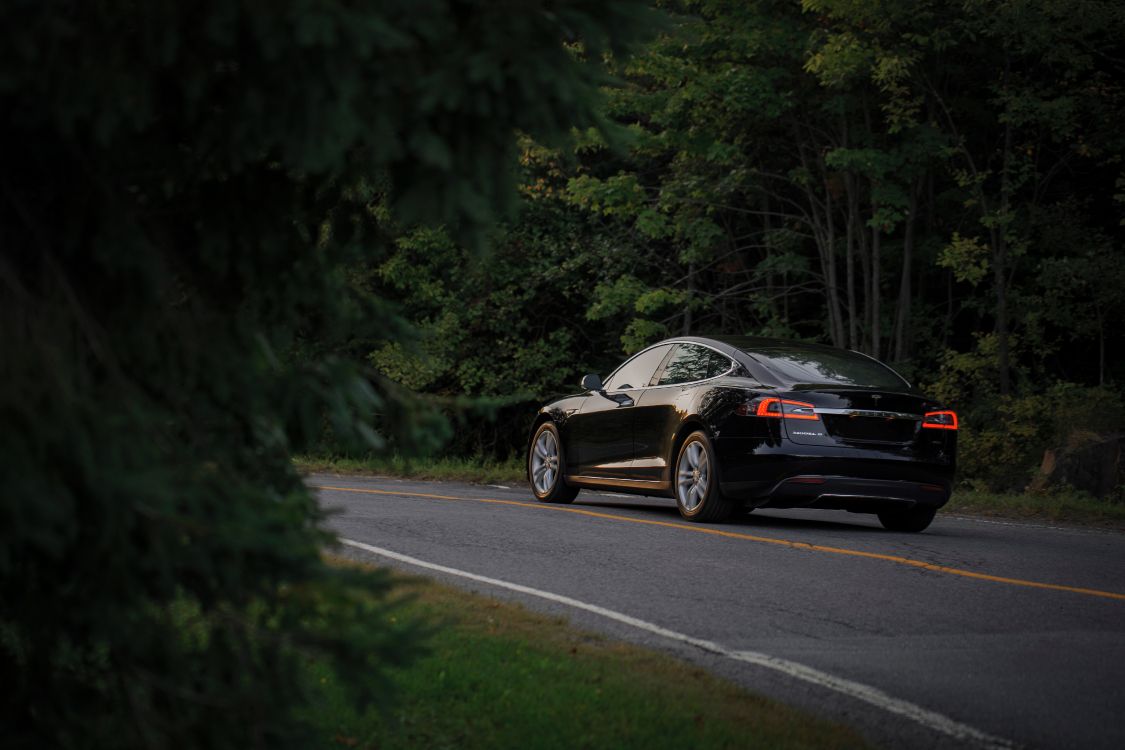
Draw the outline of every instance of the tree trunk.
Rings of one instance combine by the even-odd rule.
[[[825,189],[825,219],[827,231],[826,242],[821,254],[822,266],[828,291],[830,335],[834,346],[841,347],[845,345],[844,329],[840,307],[836,264],[835,263],[835,241],[836,235],[834,211],[831,189],[827,177],[827,173],[822,160],[820,164],[824,178],[823,182]]]
[[[821,182],[825,187],[825,202],[822,208],[811,187],[806,183],[805,190],[813,225],[812,229],[821,265],[821,276],[824,284],[828,313],[829,332],[834,344],[838,346],[842,345],[843,325],[837,286],[834,258],[835,227],[833,215],[831,194],[827,187],[827,181],[823,161],[819,159],[815,165],[811,164],[804,145],[798,145],[798,151],[803,166],[811,175],[815,166],[820,170]],[[800,137],[799,131],[795,136]]]
[[[951,270],[946,270],[944,274],[946,281],[946,310],[945,323],[942,334],[942,348],[945,349],[949,347],[949,337],[952,329],[953,313],[953,274]]]
[[[871,357],[880,358],[881,335],[880,326],[880,290],[879,286],[880,270],[881,227],[875,226],[872,231],[870,290],[871,324]],[[872,210],[873,214],[877,211],[878,206],[873,203]]]
[[[1013,136],[1011,118],[1007,117],[1005,125],[1001,177],[1001,189],[999,215],[993,231],[994,241],[994,277],[996,300],[996,331],[998,342],[998,360],[1000,388],[1001,395],[1008,395],[1010,391],[1009,343],[1007,301],[1007,233],[1010,207],[1011,177],[1010,173],[1012,141]],[[1006,90],[1010,71],[1010,57],[1005,55],[1004,89]]]
[[[895,320],[894,335],[893,360],[900,362],[905,361],[909,355],[908,349],[910,316],[912,304],[912,283],[911,279],[916,220],[918,211],[918,193],[921,188],[922,178],[919,178],[918,182],[911,186],[904,232],[902,270]]]
[[[994,241],[994,278],[996,298],[996,331],[998,342],[998,363],[1001,396],[1010,394],[1009,359],[1009,345],[1007,299],[1007,226],[1010,203],[1011,182],[1010,177],[1010,165],[1012,141],[1012,128],[1010,120],[1005,127],[1003,163],[1001,178],[1000,212],[997,229],[993,231]]]
[[[771,205],[768,194],[764,199],[763,210],[764,208],[763,221],[764,239],[766,260],[768,264],[772,257],[772,241],[773,235],[772,216],[770,210]],[[774,280],[774,276],[771,271],[766,278],[766,292],[771,311],[775,311],[774,295],[775,289]],[[783,298],[787,291],[783,288],[782,292]],[[783,273],[783,284],[785,283]]]
[[[857,201],[853,176],[849,171],[843,174],[846,199],[845,239],[845,264],[847,315],[847,346],[853,350],[859,348],[857,325],[857,309],[856,305],[854,256],[855,248],[855,233],[858,228],[855,224],[855,219],[858,214]],[[848,121],[846,113],[841,116],[842,147],[850,148]]]
[[[1098,318],[1098,332],[1099,354],[1099,366],[1098,370],[1099,376],[1098,380],[1099,386],[1105,386],[1105,346],[1104,323],[1101,315],[1099,313]]]
[[[848,346],[852,349],[859,349],[857,319],[857,303],[855,285],[855,259],[854,259],[856,227],[855,220],[858,214],[857,201],[855,194],[852,175],[848,174],[845,177],[845,186],[847,197],[846,242],[846,289],[848,312]]]
[[[881,229],[877,226],[872,228],[870,266],[864,269],[867,277],[865,287],[867,298],[868,335],[870,339],[866,348],[869,354],[876,358],[880,357],[879,298],[879,260],[881,236]],[[861,95],[863,114],[866,132],[873,140],[876,134],[872,124],[872,117],[866,90]],[[869,195],[872,199],[870,208],[873,220],[878,211],[878,206],[873,197],[875,184],[873,180],[868,179]],[[866,236],[866,232],[861,232],[861,236]]]
[[[695,263],[690,263],[688,270],[688,278],[687,297],[683,313],[683,327],[681,335],[690,335],[693,322],[693,312],[692,307],[695,285]]]
[[[858,192],[859,188],[859,179],[855,178],[856,192],[851,209],[853,213],[853,222],[860,266],[862,296],[862,314],[863,326],[857,333],[857,346],[853,347],[863,351],[869,351],[870,315],[870,262],[868,250],[868,237],[862,217]],[[857,299],[856,316],[859,317],[861,310]]]

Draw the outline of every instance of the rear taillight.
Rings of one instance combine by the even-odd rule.
[[[956,413],[952,411],[939,411],[935,412],[928,412],[923,416],[922,428],[958,430],[958,419]]]
[[[809,403],[782,399],[770,397],[762,399],[758,404],[754,412],[755,416],[763,417],[812,420],[819,420],[813,404]]]

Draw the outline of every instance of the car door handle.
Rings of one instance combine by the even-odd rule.
[[[630,407],[634,405],[634,400],[628,395],[624,393],[607,393],[603,391],[601,393],[604,397],[617,403],[619,407]]]

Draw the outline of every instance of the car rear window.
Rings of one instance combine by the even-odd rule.
[[[782,379],[792,383],[822,383],[899,389],[909,387],[909,383],[887,366],[871,358],[849,351],[828,349],[822,350],[801,349],[761,348],[746,351],[753,357]]]

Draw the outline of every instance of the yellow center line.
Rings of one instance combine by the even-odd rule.
[[[1125,594],[1089,588],[1071,586],[993,575],[936,564],[900,556],[835,547],[761,536],[708,527],[611,514],[566,506],[490,498],[475,498],[411,492],[314,485],[309,486],[315,489],[355,493],[475,502],[557,511],[604,519],[679,529],[691,532],[776,545],[796,549],[879,560],[945,574],[1018,586],[1068,592],[1103,598],[1125,601]]]

